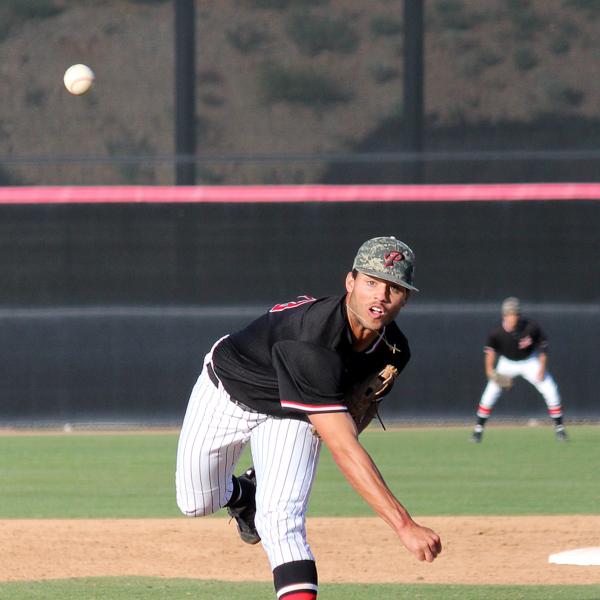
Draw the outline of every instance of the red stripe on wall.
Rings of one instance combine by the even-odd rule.
[[[600,200],[600,183],[541,183],[537,184],[402,185],[347,185],[235,186],[64,186],[8,187],[0,188],[0,204],[74,204],[97,203],[307,203],[400,202],[439,202]]]

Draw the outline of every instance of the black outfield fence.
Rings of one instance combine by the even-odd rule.
[[[180,424],[190,391],[200,371],[203,356],[217,338],[245,324],[269,306],[211,307],[148,308],[102,307],[55,309],[0,310],[0,328],[6,352],[0,368],[1,393],[0,424],[119,422]],[[471,420],[484,385],[482,349],[489,326],[498,320],[497,305],[414,303],[397,320],[411,342],[413,358],[390,396],[383,402],[381,413],[385,421]],[[600,419],[594,374],[597,364],[595,349],[600,331],[600,310],[597,305],[524,305],[529,315],[542,321],[551,341],[550,367],[563,396],[566,419]],[[500,400],[494,413],[497,417],[545,418],[547,413],[541,396],[522,380]]]
[[[6,355],[0,366],[1,422],[40,420],[114,419],[175,420],[181,415],[204,355],[216,337],[240,327],[275,303],[308,293],[316,296],[343,293],[343,279],[361,242],[376,235],[396,235],[414,248],[417,258],[416,282],[421,290],[398,319],[410,338],[414,358],[383,411],[384,415],[426,419],[466,417],[473,412],[483,386],[482,347],[489,328],[499,319],[500,300],[509,295],[519,295],[529,316],[539,320],[551,339],[551,368],[563,393],[567,415],[598,416],[595,348],[600,335],[600,291],[597,262],[600,215],[598,201],[429,202],[167,203],[0,205],[0,274],[4,285],[0,306],[0,330]],[[543,401],[524,383],[515,387],[498,406],[498,414],[544,414]]]

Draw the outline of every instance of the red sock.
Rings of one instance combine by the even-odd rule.
[[[317,596],[317,592],[301,591],[296,592],[291,592],[288,594],[281,595],[278,600],[316,600]]]

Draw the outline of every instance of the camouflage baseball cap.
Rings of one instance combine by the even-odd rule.
[[[520,306],[520,302],[518,298],[514,297],[507,297],[502,303],[502,315],[511,314],[520,314],[521,311]]]
[[[362,244],[358,251],[353,264],[353,268],[360,272],[391,282],[414,291],[420,291],[413,285],[415,256],[413,251],[404,243],[392,236],[372,238]]]

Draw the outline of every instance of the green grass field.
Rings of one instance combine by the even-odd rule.
[[[555,442],[551,427],[491,427],[481,445],[468,443],[468,428],[403,429],[389,432],[366,431],[362,438],[392,488],[414,515],[515,515],[598,514],[600,503],[600,454],[598,450],[599,426],[570,427],[571,440],[566,445]],[[0,519],[33,518],[80,518],[173,517],[179,515],[174,498],[174,469],[177,435],[151,432],[144,434],[85,434],[0,436]],[[44,598],[50,600],[84,598],[112,599],[157,598],[255,599],[274,597],[271,584],[237,584],[216,582],[138,578],[98,578],[0,584],[0,599]],[[511,586],[347,585],[322,584],[319,597],[335,600],[371,598],[466,599],[599,600],[600,586]],[[309,516],[371,516],[371,509],[350,489],[325,450],[311,500]],[[246,457],[240,464],[240,471],[250,459]]]
[[[275,597],[272,584],[263,583],[227,583],[212,581],[197,581],[180,579],[128,578],[90,578],[30,583],[8,583],[0,586],[0,600],[190,600],[263,600]],[[330,600],[530,600],[599,600],[600,586],[570,586],[561,588],[554,586],[468,586],[450,585],[444,586],[422,585],[364,585],[319,584],[319,598]]]

